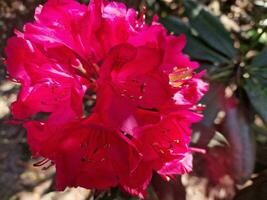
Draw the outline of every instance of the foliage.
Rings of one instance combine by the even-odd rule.
[[[240,199],[250,200],[256,197],[260,200],[266,198],[267,170],[267,87],[267,36],[266,29],[267,7],[263,0],[253,1],[244,1],[244,7],[239,6],[241,1],[217,1],[203,0],[199,1],[187,0],[122,0],[129,5],[141,9],[144,4],[147,8],[148,22],[156,12],[161,21],[169,31],[177,35],[184,33],[187,37],[187,45],[185,51],[191,58],[201,63],[201,69],[207,71],[206,78],[210,83],[209,92],[201,102],[207,106],[204,112],[205,118],[198,124],[194,125],[194,135],[192,139],[192,146],[199,147],[206,150],[206,154],[195,154],[194,172],[186,180],[190,182],[190,177],[198,178],[198,186],[202,179],[208,180],[207,189],[207,196],[215,198],[213,192],[216,188],[225,189],[226,197],[220,197],[215,195],[217,199]],[[176,181],[181,182],[179,177],[175,181],[167,182],[161,182],[155,177],[149,191],[148,199],[155,200],[160,196],[163,200],[166,195],[171,199],[178,200],[176,188],[179,188],[180,197],[185,196],[185,187],[190,187],[190,183],[176,184]],[[113,189],[94,196],[96,200],[107,200],[112,199],[116,200],[131,199],[118,190]],[[219,13],[210,8],[215,4],[220,6]],[[79,0],[83,3],[88,3],[89,0]],[[236,197],[231,193],[233,189]],[[249,183],[249,187],[243,187]],[[232,11],[233,7],[237,9]]]

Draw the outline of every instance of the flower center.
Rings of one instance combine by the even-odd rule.
[[[191,69],[188,67],[182,68],[174,67],[173,72],[169,74],[169,81],[170,85],[172,85],[174,87],[181,87],[183,83],[187,80],[192,78],[192,69]]]

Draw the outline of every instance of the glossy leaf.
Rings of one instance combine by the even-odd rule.
[[[187,38],[187,44],[185,50],[186,53],[190,55],[191,58],[200,61],[208,61],[216,64],[228,62],[228,59],[218,53],[209,47],[196,37],[192,35],[190,27],[186,24],[176,17],[172,16],[164,18],[161,21],[167,29],[177,35],[182,34],[186,34]]]
[[[236,54],[236,51],[233,45],[233,43],[230,37],[230,34],[224,27],[217,18],[204,8],[194,1],[190,0],[185,0],[184,2],[186,15],[188,16],[190,23],[192,26],[197,32],[200,38],[205,41],[207,45],[209,45],[213,48],[215,49],[229,58],[233,58]]]
[[[267,69],[267,48],[266,48],[256,56],[253,60],[251,64],[252,66],[257,67],[266,67]]]
[[[246,91],[251,103],[258,114],[262,117],[265,122],[267,122],[267,89],[265,84],[265,86],[261,84],[256,80],[248,80],[245,85],[244,87]]]
[[[198,147],[202,148],[206,148],[214,136],[215,134],[215,130],[212,128],[200,123],[198,123],[193,125],[193,133],[191,141],[192,145]]]
[[[267,103],[266,105],[267,99],[267,91],[266,87],[267,81],[267,48],[266,48],[256,56],[251,63],[252,64],[248,67],[248,71],[250,74],[250,78],[245,81],[244,87],[252,105],[257,113],[261,116],[264,121],[267,122]]]

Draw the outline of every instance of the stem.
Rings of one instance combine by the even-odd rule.
[[[253,49],[257,46],[258,42],[258,41],[261,37],[267,30],[267,26],[266,25],[263,29],[262,27],[262,31],[258,34],[253,43],[251,47],[251,49]]]
[[[230,76],[232,73],[232,71],[226,70],[228,71],[223,71],[215,74],[210,77],[211,82],[212,81],[217,80]]]

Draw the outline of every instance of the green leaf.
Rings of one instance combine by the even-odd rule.
[[[88,0],[78,0],[82,3],[88,3],[90,1]]]
[[[263,85],[255,79],[255,80],[250,79],[248,80],[247,80],[244,86],[251,103],[258,114],[262,117],[265,122],[267,122],[267,89],[265,84],[265,86]]]
[[[264,65],[267,69],[267,48],[266,48],[256,56],[253,60],[251,64],[253,67],[264,67]]]
[[[177,35],[182,34],[187,34],[185,35],[189,36],[191,35],[191,31],[189,26],[178,18],[179,17],[171,16],[166,16],[168,17],[161,18],[160,21],[170,32],[172,32]]]
[[[266,123],[267,121],[267,90],[266,86],[267,82],[267,48],[266,48],[258,54],[253,60],[248,68],[248,72],[249,72],[251,77],[245,81],[244,88],[249,98],[251,103],[255,110],[262,118]]]
[[[225,63],[229,60],[228,59],[221,55],[217,53],[212,49],[210,48],[200,40],[191,34],[191,30],[189,26],[180,20],[176,17],[172,16],[161,19],[161,21],[166,28],[171,32],[172,32],[177,35],[182,34],[186,34],[187,38],[187,43],[186,47],[184,51],[188,54],[189,54],[191,58],[200,61],[208,61],[217,64],[221,63]]]
[[[196,31],[200,38],[213,48],[216,49],[216,50],[229,58],[233,58],[236,54],[236,51],[233,45],[233,42],[230,37],[230,33],[226,30],[219,20],[209,12],[197,3],[195,1],[189,0],[184,0],[185,10],[185,12],[189,19],[190,23],[192,26]]]

